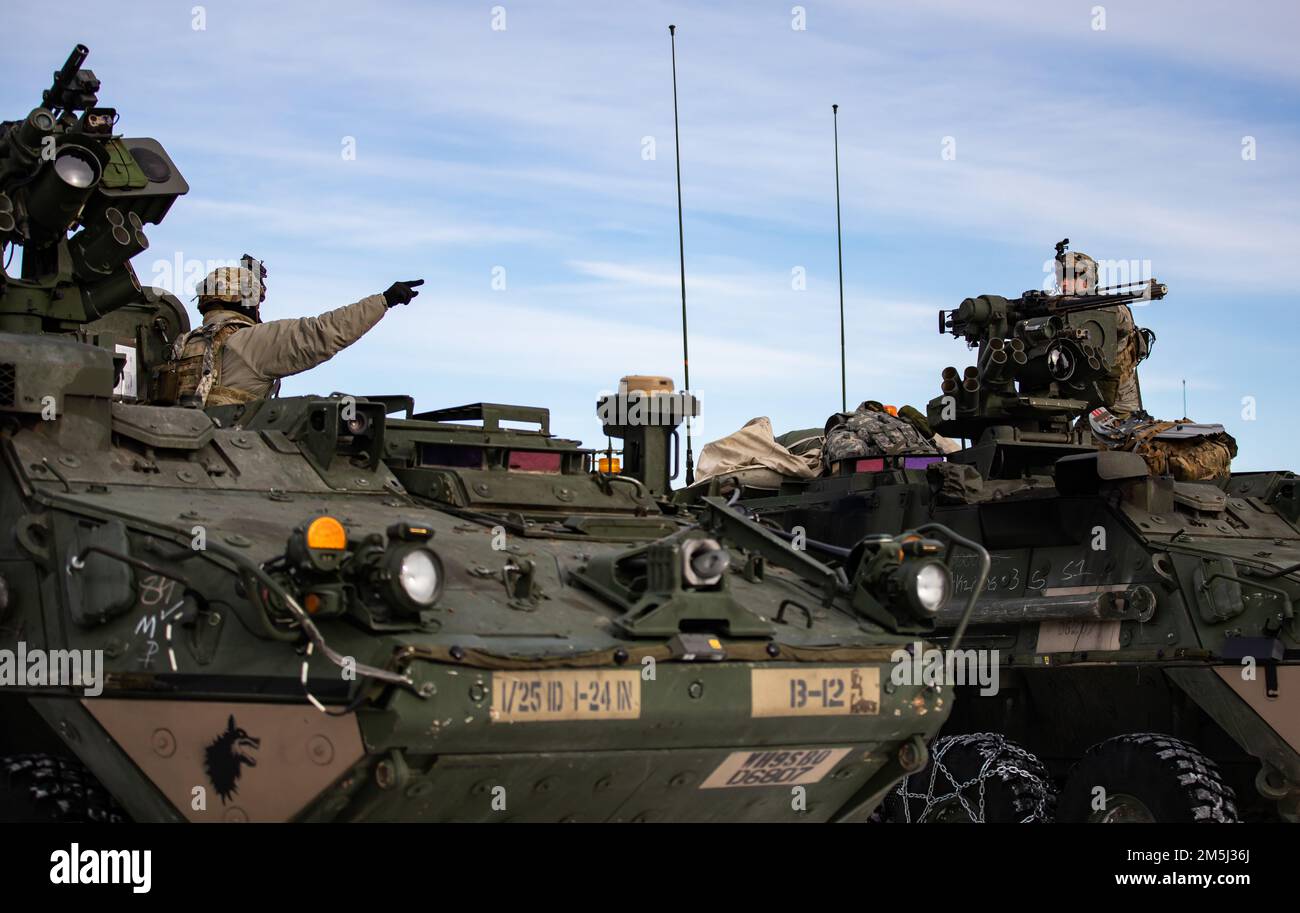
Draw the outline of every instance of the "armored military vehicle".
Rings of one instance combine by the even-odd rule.
[[[117,134],[117,112],[97,105],[98,84],[79,45],[27,119],[0,125],[0,242],[22,254],[20,272],[0,276],[0,817],[108,820],[851,820],[868,816],[898,778],[925,765],[928,741],[951,711],[948,689],[892,680],[897,652],[929,632],[952,583],[943,557],[960,541],[927,524],[913,534],[872,537],[836,569],[793,548],[718,498],[678,512],[662,502],[676,417],[650,427],[636,417],[649,394],[626,391],[605,400],[608,427],[633,443],[626,473],[599,472],[591,452],[551,434],[546,410],[489,404],[418,413],[409,397],[303,396],[200,409],[154,404],[158,373],[189,320],[174,296],[141,285],[129,262],[187,185],[159,142]]]
[[[988,547],[994,567],[980,587],[966,558],[956,560],[953,600],[978,596],[965,647],[995,652],[1001,679],[996,690],[963,685],[929,770],[904,782],[889,804],[897,820],[1181,821],[1295,820],[1300,810],[1300,654],[1294,600],[1300,592],[1300,478],[1288,471],[1238,473],[1208,482],[1155,473],[1131,442],[1116,440],[1112,421],[1094,427],[1107,367],[1116,357],[1116,304],[1163,298],[1166,288],[1153,280],[1084,295],[979,296],[940,314],[940,327],[976,348],[974,366],[944,369],[940,392],[921,419],[941,436],[970,442],[943,456],[933,450],[874,452],[829,461],[823,476],[761,489],[737,480],[712,479],[765,522],[844,550],[866,535],[936,520]],[[1220,434],[1223,429],[1180,421],[1167,435],[1173,439]],[[940,627],[956,624],[957,602],[940,611]]]

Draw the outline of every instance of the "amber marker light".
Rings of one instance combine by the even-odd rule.
[[[347,539],[346,532],[341,522],[330,516],[322,516],[312,521],[306,531],[306,543],[309,549],[319,550],[340,551],[346,549]]]

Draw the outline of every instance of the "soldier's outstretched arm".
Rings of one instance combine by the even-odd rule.
[[[324,362],[359,339],[382,319],[388,308],[399,303],[407,303],[418,294],[411,286],[421,284],[422,280],[396,283],[383,294],[370,296],[318,316],[278,320],[249,327],[231,336],[226,348],[262,378],[273,380],[303,372]]]

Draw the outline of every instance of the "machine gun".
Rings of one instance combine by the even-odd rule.
[[[160,144],[150,138],[128,139],[114,133],[118,118],[116,110],[97,106],[100,83],[92,71],[82,68],[90,50],[78,44],[42,95],[42,103],[20,121],[0,122],[0,251],[22,246],[21,274],[15,278],[0,270],[0,333],[72,332],[146,296],[129,261],[148,247],[143,224],[160,222],[176,198],[189,188]]]
[[[1115,306],[1165,298],[1168,287],[1151,278],[1068,294],[1032,290],[1015,299],[989,294],[965,299],[956,309],[939,311],[939,331],[964,339],[977,351],[976,364],[959,373],[956,367],[945,367],[941,377],[941,395],[930,401],[927,416],[932,428],[946,436],[977,439],[991,427],[1005,427],[1017,440],[1047,443],[1080,443],[1071,429],[1072,420],[1106,401],[1105,383],[1111,375],[1118,354]],[[1063,262],[1066,240],[1057,245],[1057,262]]]
[[[1062,295],[1038,290],[1025,291],[1020,298],[1009,299],[994,295],[982,295],[976,298],[966,298],[956,309],[939,311],[939,331],[966,338],[969,344],[977,345],[992,337],[1006,338],[1017,335],[1023,326],[1027,332],[1040,333],[1043,327],[1065,323],[1058,318],[1078,312],[1164,298],[1169,288],[1153,279],[1118,284],[1100,288],[1089,294]]]

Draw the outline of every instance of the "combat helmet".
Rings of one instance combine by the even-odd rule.
[[[256,320],[260,320],[260,304],[265,300],[266,292],[265,284],[266,270],[261,262],[245,254],[238,267],[219,267],[211,271],[196,289],[197,305],[200,314],[214,308],[234,310],[243,313]]]
[[[1096,290],[1098,283],[1098,266],[1096,261],[1085,253],[1077,251],[1064,251],[1057,257],[1055,267],[1057,286],[1064,291],[1066,279],[1074,279],[1076,284],[1073,289],[1073,294],[1089,293]]]

